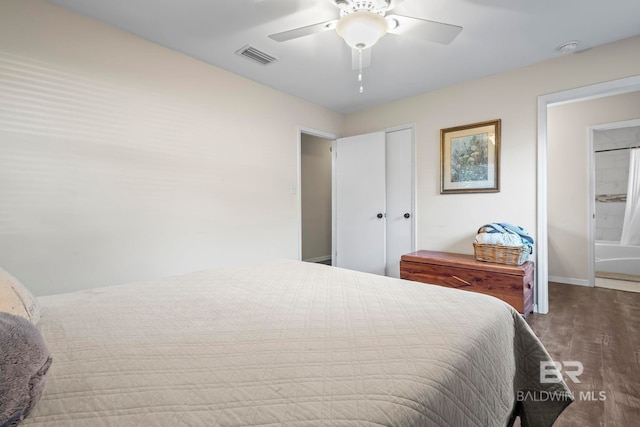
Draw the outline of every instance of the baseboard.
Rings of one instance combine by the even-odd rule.
[[[589,280],[585,279],[570,278],[557,276],[553,276],[549,275],[548,277],[548,281],[550,282],[554,282],[580,286],[593,287],[589,282]]]
[[[325,256],[317,257],[313,258],[305,259],[302,261],[316,263],[331,260],[331,255],[327,255]]]

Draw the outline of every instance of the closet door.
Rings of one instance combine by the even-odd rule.
[[[386,272],[385,212],[386,200],[386,169],[385,132],[374,133],[338,139],[335,144],[335,224],[335,266],[382,275]]]
[[[386,253],[386,275],[391,277],[400,278],[399,262],[402,255],[412,252],[414,247],[413,239],[414,233],[414,191],[413,186],[414,166],[413,129],[404,129],[386,133]]]

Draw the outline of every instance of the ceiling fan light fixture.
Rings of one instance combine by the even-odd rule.
[[[386,19],[379,14],[364,10],[348,14],[342,17],[338,22],[336,28],[337,33],[345,40],[346,44],[355,49],[364,49],[369,48],[375,44],[379,39],[385,35],[388,30],[388,23]]]

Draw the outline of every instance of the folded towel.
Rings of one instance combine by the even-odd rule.
[[[51,363],[51,359],[43,339],[37,328],[28,320],[22,317],[5,312],[0,312],[0,427],[14,427],[27,416],[41,397],[45,383],[45,375]]]
[[[511,234],[493,233],[480,233],[476,235],[475,242],[477,243],[484,244],[499,245],[506,246],[519,247],[523,246],[522,241],[519,236]]]

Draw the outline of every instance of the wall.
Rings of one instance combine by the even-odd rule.
[[[626,198],[629,175],[630,149],[615,150],[615,148],[640,146],[640,126],[594,131],[593,141],[595,156],[595,192],[596,196],[595,211],[596,215],[595,228],[595,240],[615,241],[619,242],[621,238],[626,204]],[[598,152],[598,150],[611,150],[615,151],[606,151]]]
[[[268,259],[298,257],[298,201],[289,191],[296,184],[298,125],[338,134],[343,124],[341,115],[266,87],[39,0],[1,1],[0,7],[0,264],[40,295],[171,275],[218,265],[231,265]]]
[[[640,74],[640,36],[583,52],[438,90],[342,117],[337,114],[38,0],[0,2],[0,216],[0,264],[40,294],[152,278],[216,265],[240,263],[278,257],[297,258],[297,201],[288,191],[296,181],[296,144],[299,125],[345,136],[411,123],[416,125],[417,161],[417,248],[472,253],[472,240],[478,225],[497,220],[518,223],[536,235],[536,102],[539,95]],[[501,193],[491,194],[439,195],[439,129],[497,118],[502,118]],[[574,261],[584,259],[580,251],[563,254]]]
[[[332,157],[330,149],[333,141],[323,138],[302,133],[301,146],[301,190],[302,220],[302,259],[318,261],[331,259],[332,231]]]
[[[548,107],[548,215],[549,237],[549,275],[552,280],[573,283],[588,284],[588,237],[590,222],[588,216],[589,208],[593,201],[589,199],[590,174],[588,165],[590,157],[587,128],[590,126],[640,118],[640,92],[633,92],[628,94],[612,96],[590,100]]]
[[[640,37],[635,37],[600,47],[416,96],[346,116],[344,135],[354,135],[406,123],[415,123],[417,148],[418,248],[473,253],[473,238],[479,226],[490,221],[512,222],[524,227],[536,237],[536,202],[537,96],[640,74]],[[502,119],[501,176],[501,189],[499,193],[487,194],[454,194],[440,195],[440,129],[498,118]],[[568,252],[566,256],[576,260],[576,264],[585,265],[583,253]],[[573,162],[572,156],[564,161]]]

